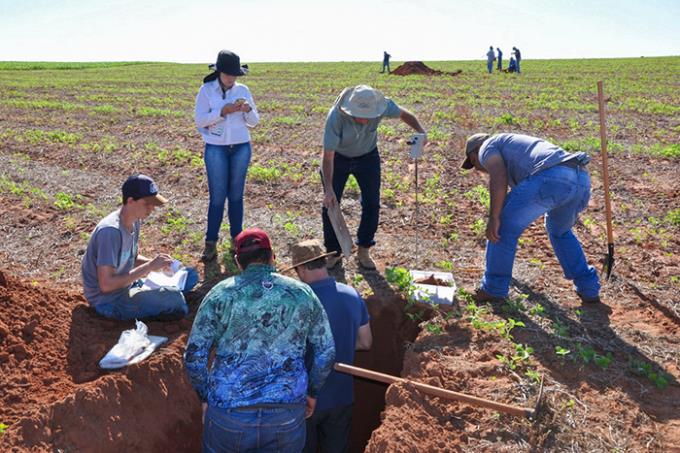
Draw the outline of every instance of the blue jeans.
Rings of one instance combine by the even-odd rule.
[[[250,142],[233,145],[212,145],[206,143],[204,158],[208,180],[209,194],[209,202],[206,241],[217,241],[219,232],[223,218],[225,202],[228,198],[228,215],[230,227],[230,234],[233,240],[242,230],[244,189],[247,171],[251,157],[251,147]]]
[[[305,443],[305,429],[304,406],[287,406],[253,409],[255,408],[223,409],[209,406],[206,412],[203,434],[203,453],[209,453],[272,452],[279,452],[284,453],[301,452]]]
[[[493,61],[488,61],[487,64],[487,69],[489,73],[492,73],[493,69]]]
[[[333,187],[338,203],[340,203],[346,183],[350,175],[354,175],[360,188],[362,212],[358,230],[356,244],[362,247],[370,247],[375,245],[374,237],[379,223],[380,200],[381,168],[380,156],[377,147],[373,151],[355,158],[349,158],[336,153],[334,158]],[[327,209],[322,207],[322,216],[325,248],[330,252],[340,252],[341,248],[338,241],[327,213]]]
[[[139,280],[133,284],[129,290],[121,293],[121,296],[111,301],[98,304],[94,308],[97,313],[108,318],[120,320],[145,319],[151,318],[163,320],[175,320],[183,318],[187,315],[189,310],[184,297],[197,283],[199,279],[198,272],[193,268],[187,268],[188,273],[184,291],[173,288],[161,288],[150,290],[141,290],[143,281]]]
[[[508,295],[514,259],[518,240],[523,231],[538,217],[545,214],[545,226],[555,253],[560,263],[566,278],[574,282],[577,292],[586,297],[594,297],[599,294],[600,284],[595,269],[587,264],[584,253],[578,240],[571,230],[577,219],[578,213],[586,208],[590,197],[590,179],[587,171],[582,168],[576,168],[560,165],[540,172],[525,179],[508,194],[501,213],[500,240],[496,243],[487,242],[486,257],[486,270],[481,283],[481,289],[494,296],[504,297]]]
[[[502,70],[502,60],[503,59],[499,58],[497,64],[497,70],[500,71]]]
[[[349,443],[350,429],[352,417],[353,404],[323,411],[315,411],[313,415],[306,421],[307,429],[306,441],[304,451],[306,453],[316,453],[319,449],[324,453],[345,453],[349,451]]]
[[[519,58],[516,62],[516,72],[518,73],[522,72],[520,70],[520,61]]]

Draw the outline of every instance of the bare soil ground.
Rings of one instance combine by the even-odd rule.
[[[530,421],[424,395],[405,385],[390,386],[382,415],[384,386],[358,381],[353,450],[375,452],[486,451],[679,452],[680,438],[680,243],[678,227],[663,222],[664,215],[680,206],[678,159],[628,152],[634,142],[672,137],[680,122],[671,115],[617,110],[611,115],[622,128],[613,136],[625,149],[610,156],[617,260],[613,279],[603,287],[603,306],[583,306],[561,271],[539,220],[526,232],[518,250],[510,302],[501,306],[471,306],[463,294],[453,307],[438,310],[410,304],[385,281],[385,267],[450,270],[461,288],[474,289],[484,268],[484,243],[473,224],[485,214],[478,199],[465,195],[486,180],[478,174],[459,171],[460,154],[466,134],[479,131],[479,112],[497,114],[542,83],[557,91],[565,82],[564,71],[532,76],[530,64],[517,90],[500,94],[501,106],[477,105],[475,100],[449,108],[457,116],[449,136],[432,140],[420,165],[422,217],[413,218],[413,164],[406,159],[408,130],[380,131],[385,187],[397,191],[397,197],[384,197],[375,255],[380,267],[377,272],[362,271],[351,258],[334,275],[358,288],[368,298],[377,345],[371,353],[359,353],[357,365],[496,400],[528,407],[535,405],[539,385],[529,373],[545,374],[545,400],[537,420]],[[70,74],[84,79],[72,87],[20,87],[21,76],[0,76],[0,88],[6,96],[76,102],[82,93],[111,97],[106,89],[137,90],[132,94],[119,94],[121,112],[106,113],[0,104],[0,269],[0,422],[10,426],[0,440],[1,451],[197,451],[200,439],[199,404],[185,377],[180,358],[191,321],[150,325],[150,333],[169,337],[169,343],[140,365],[104,374],[96,364],[130,324],[102,320],[87,307],[79,289],[79,266],[88,235],[98,220],[117,206],[119,186],[129,173],[151,173],[173,206],[155,214],[143,227],[141,253],[169,252],[208,274],[190,301],[193,313],[209,286],[234,270],[228,259],[209,273],[198,263],[207,206],[207,187],[200,161],[202,145],[191,121],[192,97],[203,69],[188,70],[182,83],[150,87],[157,79],[157,68],[141,65],[133,78],[113,68],[102,74]],[[267,123],[282,114],[266,110],[284,101],[277,84],[285,77],[297,80],[303,75],[287,68],[273,76],[251,77],[255,100],[262,104],[265,134],[255,136],[253,165],[293,169],[303,177],[286,173],[275,179],[249,178],[246,196],[246,224],[271,231],[281,267],[289,265],[287,245],[300,239],[320,236],[318,157],[325,109],[305,110],[305,122]],[[590,262],[598,266],[606,251],[603,197],[598,155],[590,165],[594,191],[589,207],[575,229]],[[328,86],[325,72],[315,95],[302,104],[329,106],[344,84],[364,82],[356,78]],[[475,79],[466,71],[457,78],[389,78],[433,87],[436,79],[452,84],[439,98],[459,92],[456,84],[493,83]],[[182,116],[138,116],[141,106],[177,98]],[[77,143],[30,139],[22,133],[37,130],[78,132]],[[360,210],[358,194],[349,190],[342,205],[351,232],[356,229]],[[567,116],[540,134],[565,140],[579,134],[566,128]],[[425,102],[403,102],[428,123],[438,116]],[[78,206],[67,208],[55,206],[55,193],[71,194]],[[583,122],[596,121],[596,112],[589,110],[564,113]],[[393,98],[407,97],[410,87],[391,86]],[[531,128],[513,124],[501,130],[539,134]],[[178,157],[171,151],[177,146],[192,152],[190,157]],[[82,145],[114,143],[109,152]],[[592,93],[584,89],[580,102],[593,105]],[[502,334],[510,320],[525,324]],[[63,73],[46,71],[42,80],[61,77]],[[523,359],[517,345],[533,350]],[[421,253],[415,256],[416,225]],[[171,153],[164,157],[150,142]]]

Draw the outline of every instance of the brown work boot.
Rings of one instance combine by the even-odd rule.
[[[338,265],[342,263],[342,253],[341,255],[338,251],[337,254],[326,257],[326,267],[327,269],[331,269]]]
[[[505,298],[497,296],[492,295],[483,290],[484,289],[478,288],[473,296],[474,300],[479,303],[487,302],[496,303],[500,303],[504,302]]]
[[[376,269],[376,265],[370,255],[369,248],[358,246],[358,253],[357,257],[360,265],[366,269],[372,270]]]
[[[215,241],[206,241],[203,252],[201,256],[201,262],[211,262],[217,258],[217,250],[216,245],[217,245]]]

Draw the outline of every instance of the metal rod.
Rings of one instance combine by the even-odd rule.
[[[532,418],[535,414],[535,409],[525,407],[515,406],[465,394],[398,377],[340,363],[335,363],[334,368],[336,371],[372,380],[389,384],[398,383],[404,383],[412,386],[422,392],[430,395],[459,401],[483,407],[518,416],[522,416]]]
[[[414,224],[415,230],[415,267],[418,268],[419,260],[419,243],[418,230],[419,208],[419,203],[418,194],[419,190],[418,185],[419,180],[418,173],[418,159],[416,156],[415,161],[415,220]]]
[[[611,274],[611,269],[613,267],[614,247],[611,204],[609,186],[608,157],[607,150],[606,121],[605,105],[603,91],[603,81],[597,81],[598,95],[599,116],[600,128],[600,139],[603,174],[603,180],[606,220],[606,224],[608,244],[608,251],[607,260],[605,264],[608,279]]]

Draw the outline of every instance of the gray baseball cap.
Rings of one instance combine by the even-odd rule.
[[[487,140],[491,135],[484,133],[477,133],[467,138],[465,150],[466,158],[462,165],[462,169],[470,169],[475,168],[469,157],[471,153],[479,149],[485,140]]]

